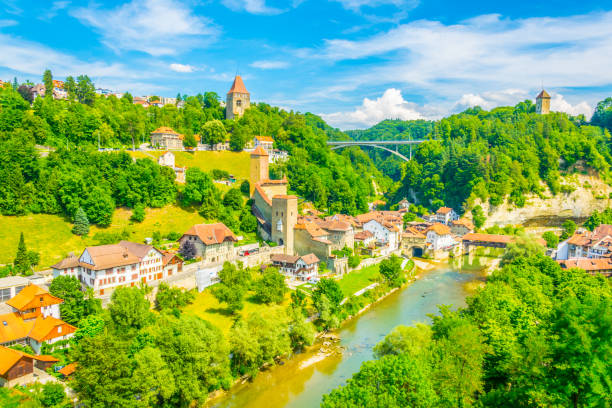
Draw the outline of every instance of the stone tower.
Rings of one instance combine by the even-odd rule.
[[[236,117],[241,117],[244,113],[244,111],[250,107],[250,94],[247,90],[242,79],[238,74],[235,78],[231,88],[227,94],[226,99],[226,119],[233,119]]]
[[[542,90],[538,95],[536,98],[536,113],[541,114],[548,114],[550,111],[550,104],[551,98],[549,94],[544,90]]]
[[[250,154],[250,196],[252,196],[255,189],[255,184],[260,182],[269,178],[269,159],[268,154],[260,145]]]
[[[285,254],[292,255],[294,246],[294,228],[297,222],[298,205],[296,196],[288,195],[276,195],[272,199],[271,239],[279,245],[284,245],[284,250]]]

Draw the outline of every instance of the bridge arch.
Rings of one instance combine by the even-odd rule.
[[[383,146],[377,144],[367,143],[362,143],[354,142],[349,144],[345,144],[333,145],[330,150],[334,150],[339,149],[344,147],[355,146],[360,146],[362,147],[367,146],[376,148],[384,150],[393,154],[399,157],[403,160],[405,161],[409,161],[411,159],[407,157],[398,152]]]

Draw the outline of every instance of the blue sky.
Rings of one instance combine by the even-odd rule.
[[[263,101],[288,109],[319,113],[331,124],[345,129],[366,127],[386,118],[438,118],[477,104],[489,108],[535,97],[542,84],[553,96],[553,109],[590,115],[597,101],[612,95],[612,5],[599,1],[516,1],[510,2],[438,0],[228,0],[212,1],[144,0],[100,1],[0,0],[0,78],[39,81],[45,68],[50,68],[56,78],[87,73],[98,86],[139,95],[155,94],[167,96],[213,91],[224,97],[236,72],[242,75],[254,101]]]

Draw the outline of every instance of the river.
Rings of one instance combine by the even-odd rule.
[[[295,356],[283,364],[261,372],[255,379],[236,386],[226,394],[212,402],[209,406],[217,408],[277,408],[284,407],[297,408],[318,407],[323,395],[340,385],[345,384],[346,380],[359,370],[362,362],[373,359],[373,347],[396,326],[430,321],[427,315],[437,313],[439,304],[451,305],[455,307],[464,306],[469,289],[467,284],[477,279],[477,275],[467,272],[460,272],[446,268],[420,274],[420,278],[403,290],[397,291],[374,305],[359,317],[348,322],[337,331],[345,351],[342,355],[331,356],[312,364],[307,363],[313,360],[319,348]]]

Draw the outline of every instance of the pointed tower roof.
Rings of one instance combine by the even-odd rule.
[[[251,157],[256,156],[269,156],[269,154],[260,146],[259,146],[251,153]]]
[[[551,98],[551,96],[544,90],[542,90],[538,95],[536,98],[536,99],[547,98]]]
[[[243,93],[247,94],[249,93],[246,88],[240,75],[236,75],[236,76],[233,83],[231,88],[228,92],[228,94],[235,93]]]

